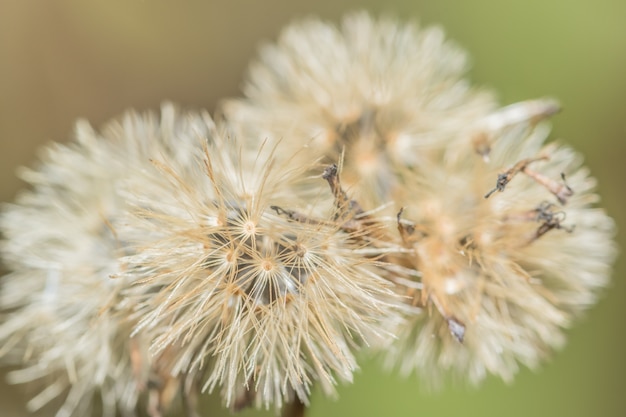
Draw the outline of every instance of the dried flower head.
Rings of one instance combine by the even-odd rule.
[[[203,389],[220,388],[226,405],[236,410],[250,405],[279,407],[292,400],[307,403],[311,384],[318,384],[328,395],[333,393],[336,380],[350,381],[357,365],[352,351],[363,343],[389,337],[389,329],[382,328],[381,319],[396,314],[390,284],[381,277],[375,250],[365,247],[369,229],[353,230],[346,227],[345,208],[339,205],[334,216],[318,209],[315,199],[303,202],[301,197],[308,187],[298,185],[310,167],[277,163],[271,151],[269,160],[258,156],[265,150],[252,153],[237,141],[216,130],[193,164],[196,174],[185,179],[178,174],[183,167],[176,160],[155,164],[149,181],[133,179],[126,184],[127,198],[136,206],[135,215],[128,220],[125,234],[136,236],[137,253],[125,259],[129,276],[139,284],[127,296],[137,301],[140,320],[137,330],[153,335],[152,354],[159,354],[169,346],[176,346],[172,370],[199,380]],[[314,182],[324,185],[318,175]]]
[[[476,383],[492,372],[509,382],[518,369],[518,362],[533,368],[564,342],[563,330],[583,311],[595,302],[599,290],[606,286],[616,251],[613,240],[614,222],[600,209],[593,206],[599,198],[593,191],[596,182],[581,165],[581,157],[566,146],[544,143],[550,129],[544,124],[535,125],[537,115],[554,107],[552,101],[534,101],[509,107],[494,115],[491,121],[496,125],[506,125],[514,112],[519,116],[514,128],[505,129],[491,136],[489,150],[467,139],[465,145],[457,141],[454,147],[445,148],[438,159],[402,174],[405,196],[401,201],[407,208],[398,217],[398,227],[404,246],[412,252],[403,261],[419,271],[419,280],[405,289],[413,298],[413,304],[424,309],[406,330],[398,332],[400,339],[388,352],[388,363],[400,365],[402,372],[418,371],[429,382],[437,384],[447,372]]]
[[[228,118],[264,136],[285,138],[284,147],[310,145],[312,154],[328,156],[329,163],[338,161],[345,150],[343,178],[347,186],[363,204],[373,208],[395,197],[398,185],[395,171],[401,167],[417,165],[430,154],[431,148],[447,143],[463,131],[469,131],[494,108],[495,104],[490,94],[470,87],[463,78],[467,69],[466,55],[463,50],[444,38],[442,30],[436,27],[420,29],[415,25],[400,23],[393,19],[374,19],[364,12],[347,15],[339,28],[315,19],[303,20],[284,29],[276,45],[262,47],[259,59],[251,65],[244,87],[245,99],[230,100],[223,105]]]
[[[130,339],[133,323],[128,321],[127,307],[121,293],[127,282],[110,278],[120,273],[117,258],[125,253],[124,238],[119,234],[118,221],[124,209],[124,202],[118,192],[122,179],[150,165],[149,158],[160,158],[165,154],[184,165],[190,153],[189,149],[208,128],[199,115],[181,115],[170,105],[164,105],[160,119],[153,114],[139,115],[132,112],[108,124],[99,135],[85,121],[77,124],[76,141],[66,145],[54,144],[45,148],[38,169],[22,169],[20,176],[33,187],[20,194],[15,203],[4,206],[0,218],[0,229],[4,236],[1,245],[3,261],[13,271],[3,278],[0,307],[4,311],[0,331],[0,354],[4,362],[16,365],[18,369],[8,375],[14,383],[32,383],[45,388],[28,403],[29,410],[36,410],[51,402],[60,404],[56,417],[85,416],[94,405],[103,416],[115,416],[116,410],[125,415],[133,415],[141,390],[160,376],[158,366],[152,366],[140,334]]]

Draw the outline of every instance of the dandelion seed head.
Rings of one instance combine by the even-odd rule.
[[[312,383],[318,384],[325,393],[332,395],[339,381],[350,381],[357,366],[353,352],[363,343],[382,339],[389,334],[381,323],[384,316],[397,317],[395,300],[390,285],[381,275],[376,261],[365,259],[356,252],[363,244],[339,226],[312,201],[303,201],[300,182],[312,180],[303,174],[312,169],[309,165],[276,163],[276,158],[258,161],[253,153],[242,151],[239,140],[216,131],[195,164],[204,169],[185,179],[178,176],[179,167],[175,160],[153,169],[149,188],[139,196],[127,195],[135,207],[135,213],[127,222],[126,234],[136,236],[137,253],[125,259],[129,278],[142,282],[127,295],[139,305],[139,329],[154,335],[151,351],[158,355],[166,346],[179,345],[172,370],[199,376],[204,390],[220,389],[225,405],[235,409],[247,406],[279,407],[296,397],[307,403]],[[301,210],[300,216],[292,215],[282,206]],[[138,186],[129,181],[125,186],[133,191]],[[312,178],[320,186],[325,186],[319,178]]]
[[[468,131],[496,107],[490,93],[471,87],[464,78],[468,66],[465,52],[444,37],[442,30],[436,27],[426,28],[388,18],[375,19],[363,12],[346,15],[339,27],[312,18],[292,24],[283,30],[276,44],[264,45],[257,60],[251,65],[244,88],[245,98],[226,101],[224,111],[229,118],[260,136],[273,135],[291,140],[284,146],[301,146],[306,142],[314,154],[327,157],[329,163],[336,162],[344,150],[344,181],[356,199],[369,206],[375,207],[392,199],[398,186],[394,172],[398,167],[419,165],[430,149],[448,141],[460,131]]]
[[[616,251],[613,239],[615,228],[613,221],[601,209],[594,207],[599,197],[594,193],[595,181],[583,166],[579,155],[566,146],[553,143],[544,144],[549,131],[546,125],[536,125],[529,120],[514,129],[506,129],[495,136],[488,162],[482,158],[470,142],[443,149],[440,158],[431,164],[401,174],[406,185],[403,216],[415,224],[403,229],[403,244],[412,250],[405,261],[420,271],[423,290],[412,290],[413,303],[423,308],[408,330],[399,332],[399,342],[388,351],[388,364],[395,364],[405,373],[419,372],[430,385],[439,385],[447,375],[477,383],[490,373],[510,382],[521,364],[534,369],[565,342],[564,332],[578,316],[597,300],[599,291],[607,285]],[[486,198],[484,191],[493,188],[496,179],[506,175],[508,181],[502,192],[498,190]]]
[[[122,179],[151,166],[150,159],[159,159],[166,155],[184,165],[194,144],[207,128],[201,115],[181,114],[171,105],[164,105],[160,115],[129,112],[97,132],[85,121],[77,123],[75,140],[65,144],[53,144],[43,148],[39,165],[32,169],[22,169],[19,174],[32,188],[19,194],[15,202],[4,206],[0,215],[0,228],[4,237],[0,244],[3,260],[12,272],[2,278],[0,301],[3,317],[0,327],[0,356],[3,362],[14,365],[17,369],[9,374],[10,382],[28,383],[42,389],[29,403],[28,408],[34,412],[50,403],[57,406],[56,417],[84,416],[98,409],[103,416],[112,416],[119,412],[125,416],[133,415],[142,391],[147,386],[151,363],[140,337],[129,338],[132,328],[122,294],[126,281],[110,278],[121,273],[117,260],[127,249],[118,223],[126,202],[118,192]],[[141,363],[131,360],[131,350]]]

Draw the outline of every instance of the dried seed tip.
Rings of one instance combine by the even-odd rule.
[[[491,195],[497,191],[499,192],[503,192],[512,179],[520,172],[528,174],[527,169],[528,165],[534,162],[542,160],[546,160],[549,158],[546,156],[540,156],[540,157],[521,160],[508,170],[503,173],[499,174],[497,180],[495,188],[490,191],[486,194],[484,196],[485,199],[489,198]]]
[[[542,236],[549,231],[555,229],[560,229],[565,231],[568,233],[572,233],[575,229],[575,225],[564,226],[562,223],[566,218],[566,212],[562,211],[553,211],[554,204],[547,202],[543,202],[536,208],[525,212],[519,213],[509,214],[504,217],[502,221],[509,222],[513,221],[518,222],[524,222],[533,221],[542,223],[533,234],[533,235],[526,244],[530,244]]]
[[[341,219],[349,221],[353,219],[357,216],[364,213],[364,212],[360,205],[355,200],[351,200],[341,186],[340,180],[338,172],[338,168],[336,164],[332,164],[325,169],[321,177],[328,182],[335,199],[335,206],[337,210],[336,217],[337,219]]]
[[[563,221],[566,217],[566,213],[563,211],[553,212],[554,204],[544,201],[538,207],[533,210],[535,213],[535,221],[544,221],[551,222],[556,220],[554,219],[558,219],[558,221]]]
[[[547,201],[543,201],[535,208],[530,210],[526,210],[522,212],[508,213],[503,217],[503,221],[508,222],[530,222],[532,221],[539,222],[552,219],[556,214],[553,212],[554,204]],[[561,216],[561,220],[565,220],[565,212],[560,211],[556,215]]]
[[[405,207],[402,207],[397,214],[397,228],[400,234],[401,238],[403,242],[406,247],[410,246],[411,242],[410,239],[414,232],[415,228],[413,224],[409,222],[402,221],[401,217]]]
[[[552,221],[546,221],[541,225],[540,225],[535,234],[531,239],[530,243],[536,240],[545,234],[549,231],[555,229],[562,229],[569,233],[573,232],[575,228],[575,225],[569,226],[570,227],[565,227],[560,224],[559,220],[554,220]]]
[[[506,186],[510,181],[511,180],[513,175],[511,175],[508,173],[502,173],[504,174],[499,174],[497,179],[496,186],[495,188],[491,190],[487,193],[484,196],[485,199],[489,198],[492,194],[496,192],[496,191],[503,192]]]
[[[321,177],[327,181],[331,189],[332,194],[335,198],[335,204],[337,208],[344,208],[349,206],[350,202],[349,198],[341,186],[340,179],[338,173],[338,168],[336,164],[332,164],[325,169]]]
[[[324,171],[322,175],[322,178],[330,182],[331,181],[338,176],[338,165],[333,163],[324,169]]]
[[[426,236],[426,232],[422,228],[407,220],[401,219],[404,209],[405,208],[401,208],[397,214],[397,228],[400,234],[402,240],[405,247],[409,247],[417,241],[422,238]],[[416,231],[420,233],[416,234]]]
[[[563,211],[556,212],[552,210],[554,205],[548,202],[543,202],[534,210],[535,214],[535,220],[542,223],[538,228],[529,243],[531,243],[539,238],[551,230],[556,229],[562,229],[569,233],[574,232],[575,225],[565,227],[560,223],[566,219],[566,213]]]

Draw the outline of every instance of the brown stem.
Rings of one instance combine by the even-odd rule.
[[[306,407],[304,403],[296,396],[293,400],[285,405],[282,410],[281,417],[304,417],[306,413]]]

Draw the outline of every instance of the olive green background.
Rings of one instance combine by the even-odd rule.
[[[212,111],[220,98],[237,95],[247,64],[261,40],[273,40],[284,25],[295,18],[313,14],[336,21],[345,11],[363,9],[444,26],[448,36],[467,48],[473,58],[471,77],[474,82],[497,90],[503,103],[545,96],[559,97],[565,110],[554,119],[554,138],[563,138],[585,154],[587,164],[599,181],[604,205],[619,224],[625,224],[626,136],[626,0],[428,1],[353,1],[323,0],[304,2],[281,0],[251,1],[159,1],[155,0],[61,1],[0,0],[0,201],[10,201],[22,184],[14,177],[16,166],[33,163],[38,145],[70,137],[75,119],[83,116],[97,126],[128,108],[155,109],[164,98],[189,107],[204,107]],[[492,378],[479,388],[456,386],[437,394],[428,393],[416,378],[403,379],[380,372],[375,362],[364,364],[353,385],[341,388],[338,402],[313,394],[310,416],[573,416],[626,416],[626,290],[623,259],[618,261],[612,285],[597,306],[569,332],[569,344],[538,372],[523,370],[511,386]],[[23,398],[18,389],[1,384],[0,389],[0,417],[23,416]],[[208,398],[204,415],[219,415],[217,398]],[[247,410],[241,416],[274,415]],[[623,248],[625,235],[617,234]]]

